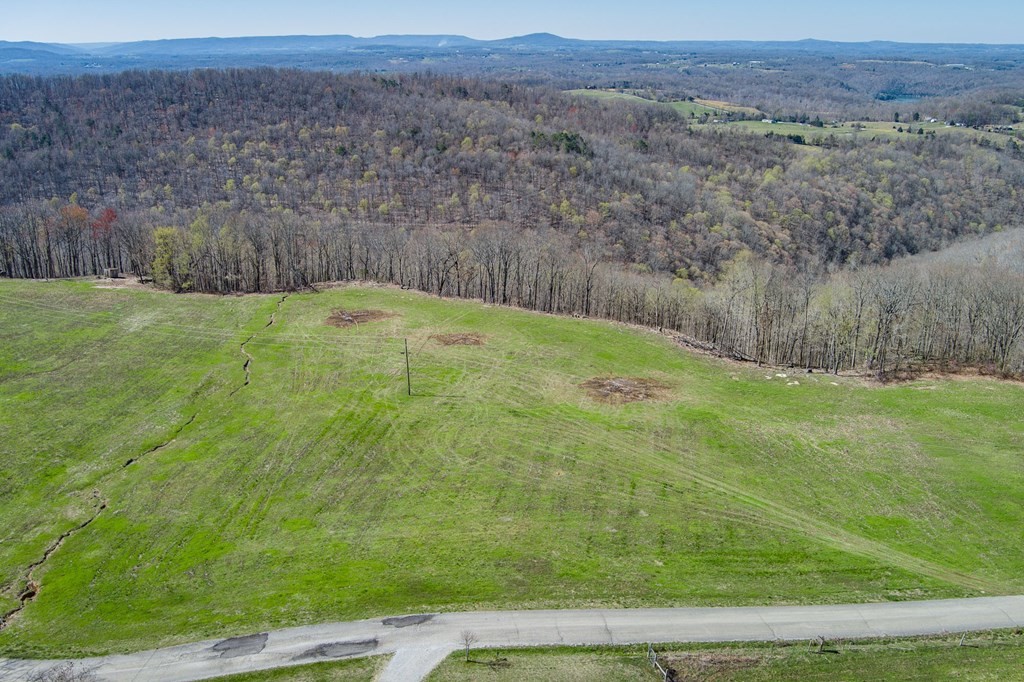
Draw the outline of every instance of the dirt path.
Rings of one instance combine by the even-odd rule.
[[[301,627],[222,640],[213,640],[164,649],[77,661],[103,682],[185,682],[245,672],[372,655],[394,655],[379,678],[380,682],[415,682],[422,679],[450,652],[461,648],[464,631],[474,634],[476,648],[557,645],[592,645],[641,643],[802,640],[923,635],[1024,627],[1024,595],[968,599],[817,606],[474,612],[411,616]],[[25,682],[34,674],[51,668],[61,661],[0,660],[0,680]]]

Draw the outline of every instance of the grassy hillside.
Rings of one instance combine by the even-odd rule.
[[[704,114],[713,115],[723,114],[727,111],[735,111],[747,109],[724,103],[712,103],[701,100],[683,101],[659,102],[633,94],[616,90],[577,89],[566,91],[568,94],[588,97],[601,100],[619,100],[628,102],[662,106],[671,108],[686,117],[698,117]]]
[[[588,97],[601,100],[618,100],[637,103],[670,107],[685,117],[694,118],[706,114],[710,116],[723,116],[729,113],[739,113],[749,116],[755,116],[762,115],[757,108],[734,104],[729,102],[696,98],[689,100],[677,100],[666,102],[660,102],[627,92],[619,90],[576,89],[565,91],[569,94]]]
[[[40,590],[0,634],[0,654],[57,656],[133,649],[301,623],[443,609],[838,602],[1018,592],[1024,588],[1022,385],[986,381],[932,380],[882,388],[856,380],[735,366],[690,355],[658,335],[618,326],[437,299],[397,289],[352,287],[287,296],[211,297],[96,288],[90,282],[0,282],[0,612],[15,608],[30,573]],[[652,400],[614,405],[592,398],[581,383],[614,377],[650,379]],[[324,322],[337,311],[383,311],[382,319],[341,329]],[[473,334],[483,345],[445,345],[435,335]],[[402,339],[409,339],[413,396],[406,396]]]

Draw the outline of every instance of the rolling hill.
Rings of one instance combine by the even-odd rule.
[[[839,602],[1020,592],[1023,587],[1020,421],[1024,387],[1010,382],[933,378],[882,387],[859,378],[785,372],[713,360],[685,352],[664,336],[619,325],[443,300],[394,288],[348,286],[312,293],[234,297],[174,295],[131,287],[104,290],[87,281],[1,281],[0,300],[0,613],[15,611],[0,634],[2,655],[60,656],[129,650],[294,624],[444,609]],[[412,396],[407,395],[404,350],[408,340]]]

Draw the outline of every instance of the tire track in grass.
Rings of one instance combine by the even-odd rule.
[[[835,549],[870,558],[882,564],[895,566],[904,570],[965,588],[985,592],[999,592],[999,586],[986,579],[959,571],[903,552],[883,543],[872,540],[829,524],[711,475],[700,472],[694,462],[688,466],[670,465],[675,454],[663,451],[660,456],[641,452],[632,441],[622,435],[613,433],[606,436],[622,451],[628,451],[640,461],[660,466],[669,473],[687,479],[721,495],[728,501],[754,511],[774,524],[797,532]]]
[[[679,494],[685,493],[671,478],[687,480],[722,496],[726,504],[743,509],[775,526],[781,526],[836,549],[875,560],[884,565],[891,565],[904,570],[965,588],[985,592],[999,592],[999,586],[986,579],[959,571],[903,552],[883,543],[866,538],[832,525],[711,475],[699,472],[697,462],[681,463],[677,453],[658,451],[656,446],[649,452],[638,446],[630,434],[611,431],[601,433],[602,440],[617,452],[630,454],[630,462],[641,464],[650,471],[661,471],[666,478],[660,481]],[[567,454],[562,458],[593,468],[611,468],[606,464],[600,464]],[[571,420],[588,431],[594,426]],[[639,480],[652,482],[656,479],[641,476]]]
[[[37,599],[42,587],[33,577],[36,570],[43,566],[63,545],[67,539],[84,530],[93,523],[108,506],[109,502],[104,499],[88,519],[62,534],[46,548],[42,558],[27,567],[24,579],[26,586],[17,597],[19,603],[16,607],[0,617],[0,631],[6,629],[15,617],[19,615],[29,604]],[[197,420],[198,410],[187,420],[174,430],[167,439],[137,456],[126,461],[120,468],[122,470],[137,462],[142,457],[159,451],[172,444],[184,430]],[[258,334],[253,334],[242,346],[242,353],[248,357],[244,367],[246,374],[245,383],[233,391],[228,397],[232,396],[250,383],[250,373],[249,368],[253,359],[245,350],[245,345]],[[289,294],[284,294],[277,304],[277,308],[271,315],[270,319],[262,329],[270,328],[276,321],[276,316]],[[80,313],[83,319],[94,317],[92,313]],[[72,315],[77,315],[73,311],[59,310]],[[112,315],[116,314],[110,311],[102,311]]]
[[[699,471],[694,463],[682,468],[672,462],[678,455],[666,452],[643,452],[627,434],[603,431],[602,440],[614,443],[614,449],[631,455],[634,461],[656,467],[654,471],[662,471],[667,478],[676,477],[686,479],[722,497],[727,505],[744,510],[750,515],[777,527],[783,527],[834,549],[869,558],[880,563],[961,587],[986,593],[999,591],[998,585],[987,579],[960,571],[907,553],[880,542],[855,534],[756,494],[746,489]],[[564,459],[595,468],[606,470],[610,468],[570,455],[563,455]],[[488,380],[500,369],[502,357],[483,370]],[[584,432],[593,430],[594,425],[582,423],[580,419],[573,419],[574,425]],[[669,488],[681,495],[684,491],[668,481]]]
[[[654,452],[642,452],[627,434],[603,433],[602,438],[605,442],[613,441],[616,451],[630,453],[635,461],[653,465],[669,479],[676,477],[687,480],[722,497],[726,504],[772,526],[786,528],[834,549],[869,558],[877,562],[964,588],[984,592],[999,592],[998,585],[984,578],[966,573],[895,549],[883,543],[855,534],[715,477],[698,471],[695,463],[682,469],[675,462],[679,453],[663,452],[659,455]],[[482,376],[477,378],[477,383],[485,383],[501,370],[511,371],[505,359],[499,356],[491,362],[481,360],[464,360],[466,366],[482,370]],[[565,458],[592,467],[607,469],[596,464],[567,454]],[[575,426],[583,426],[583,431],[591,431],[595,425],[575,420]],[[685,492],[669,481],[668,486],[677,493]],[[570,373],[554,372],[566,378],[579,379]],[[507,395],[506,403],[521,407],[521,401],[509,400]],[[520,369],[517,376],[529,373]]]
[[[799,532],[826,545],[854,554],[871,558],[883,564],[892,565],[905,570],[965,588],[986,593],[999,593],[999,586],[984,578],[959,571],[906,553],[884,544],[826,524],[810,516],[800,513],[743,489],[689,468],[682,475],[724,495],[738,503],[761,512],[768,518],[783,526]]]
[[[475,385],[489,383],[499,371],[510,372],[506,364],[512,362],[517,366],[521,365],[522,350],[509,355],[499,355],[488,360],[463,358],[467,367],[473,367],[479,371],[473,381]],[[515,485],[529,481],[542,486],[550,484],[550,477],[544,474],[545,465],[513,458],[504,462],[513,468],[504,472],[508,483]],[[761,515],[750,510],[728,505],[731,509],[717,503],[704,510],[698,502],[698,512],[714,518],[729,518],[733,521],[765,527],[771,526]],[[563,436],[563,440],[572,441],[581,437],[593,439],[594,424],[576,419],[561,419],[555,424],[547,424],[545,432],[547,436]],[[584,464],[596,472],[616,476],[636,477],[636,470],[625,464],[610,464],[613,460],[600,463],[583,460],[551,449],[550,455],[562,462],[572,461],[577,464]],[[683,502],[679,497],[672,499],[648,499],[645,505],[650,509],[658,508],[667,513],[685,508],[694,511],[694,501]],[[514,398],[506,392],[504,403],[509,406],[528,409],[532,405],[527,392]],[[625,504],[633,500],[630,496],[619,491],[604,490],[598,496],[610,503],[613,498]],[[451,520],[453,513],[458,514],[458,510],[447,510],[444,514],[418,515],[416,520]],[[540,438],[529,446],[534,449],[550,450],[551,438]],[[662,486],[664,478],[640,477],[641,481],[656,489]],[[401,536],[405,534],[404,530],[385,534]],[[426,493],[425,486],[420,486],[419,493]],[[492,443],[490,448],[484,446],[485,450],[498,447]],[[572,376],[578,382],[579,377]],[[529,372],[519,371],[524,375]]]
[[[602,434],[604,442],[614,443],[616,451],[630,453],[634,461],[657,467],[668,475],[687,479],[721,495],[734,506],[746,509],[775,525],[787,528],[833,548],[872,559],[884,565],[890,565],[964,588],[987,593],[999,592],[999,586],[988,579],[973,575],[903,552],[885,544],[842,529],[715,477],[699,471],[695,462],[683,468],[670,464],[679,454],[662,451],[659,457],[657,444],[651,443],[653,450],[647,453],[627,434],[613,431]],[[593,463],[569,456],[578,463],[593,465]]]
[[[338,422],[357,413],[360,405],[364,405],[367,394],[382,388],[397,377],[397,369],[389,372],[381,372],[380,378],[367,382],[362,391],[340,407],[322,423],[318,430],[289,460],[288,466],[273,480],[268,481],[245,514],[242,535],[248,535],[254,533],[268,512],[273,496],[306,460],[313,453],[322,445],[334,430]],[[376,432],[376,438],[371,441],[360,440],[361,446],[373,445],[380,441],[391,428],[391,424],[385,425],[385,433],[381,433],[374,427],[377,416],[372,410],[367,410],[362,421],[349,425],[348,433],[358,436],[364,433]],[[376,344],[366,363],[372,368],[380,365],[379,359],[383,354],[391,351],[390,342],[396,340],[385,337],[377,337]],[[362,492],[364,496],[370,493],[370,487],[365,487]]]

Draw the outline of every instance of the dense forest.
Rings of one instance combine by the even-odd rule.
[[[397,78],[269,71],[130,73],[106,77],[34,79],[13,76],[0,81],[0,204],[28,206],[57,198],[57,205],[38,208],[58,215],[76,194],[78,206],[91,210],[141,211],[172,224],[189,224],[198,206],[223,204],[238,212],[265,215],[286,211],[365,224],[471,226],[492,220],[515,228],[547,228],[607,245],[609,257],[701,281],[716,276],[718,265],[746,249],[780,263],[882,263],[894,257],[937,248],[961,236],[1018,225],[1024,181],[1024,153],[1012,138],[1001,148],[964,136],[910,136],[900,141],[822,139],[819,147],[695,126],[669,109],[569,98],[557,91],[458,78],[416,76]]]
[[[184,72],[130,72],[104,77],[0,78],[0,268],[6,276],[43,278],[89,275],[116,267],[177,291],[248,292],[310,287],[324,281],[365,279],[546,311],[604,317],[679,331],[686,342],[752,361],[829,369],[869,369],[884,375],[926,365],[983,366],[1002,373],[1021,372],[1024,283],[1013,269],[935,263],[881,267],[897,258],[941,248],[964,237],[1007,230],[1021,224],[1024,151],[1010,136],[1002,145],[967,135],[838,139],[824,130],[814,144],[702,126],[668,108],[572,97],[547,87],[442,75],[347,75],[264,69]]]

